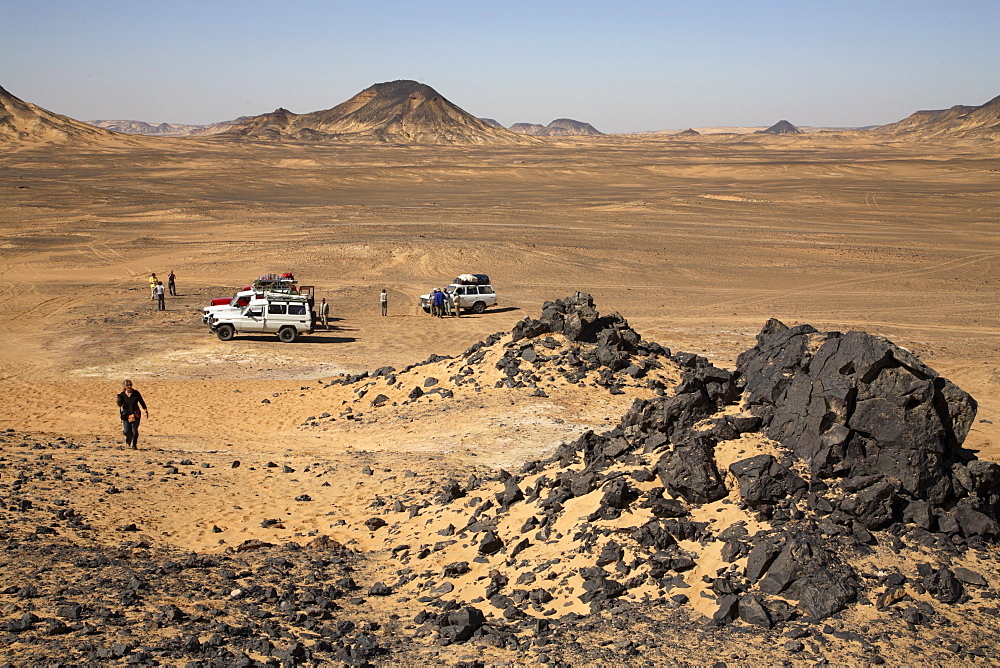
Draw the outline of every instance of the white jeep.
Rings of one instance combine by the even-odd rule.
[[[238,333],[276,333],[281,342],[294,342],[300,333],[312,334],[314,321],[309,296],[283,293],[268,293],[253,299],[244,307],[233,307],[210,314],[209,328],[223,341],[229,341]]]
[[[448,285],[445,289],[450,300],[452,294],[458,293],[460,308],[480,315],[489,307],[497,305],[498,301],[493,286],[488,284],[472,285],[455,283]],[[430,294],[420,295],[420,305],[425,312],[430,312]]]

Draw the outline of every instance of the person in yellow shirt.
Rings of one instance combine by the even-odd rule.
[[[148,280],[151,291],[151,299],[156,299],[156,287],[159,282],[157,278],[155,273],[151,273]]]

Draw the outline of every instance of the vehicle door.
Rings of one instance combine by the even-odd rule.
[[[476,286],[472,285],[464,285],[459,289],[461,290],[462,308],[468,309],[473,307],[471,306],[476,303]]]
[[[313,313],[308,304],[303,302],[290,302],[288,305],[287,316],[284,322],[289,322],[293,324],[297,324],[297,330],[302,331],[304,327],[310,331],[313,327],[312,317]]]
[[[262,331],[272,333],[277,332],[281,325],[286,323],[288,319],[287,314],[289,304],[284,302],[269,302],[265,312],[265,322]]]
[[[479,300],[485,302],[488,307],[496,303],[496,297],[493,288],[489,285],[480,285],[478,288]]]
[[[239,322],[238,330],[242,332],[263,332],[265,324],[265,305],[260,303],[247,306],[244,310]]]

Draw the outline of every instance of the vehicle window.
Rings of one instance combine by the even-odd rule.
[[[268,314],[286,314],[286,304],[268,304]]]
[[[303,304],[289,304],[288,309],[288,313],[291,315],[306,315],[306,306]]]
[[[467,289],[467,287],[463,286],[457,289],[458,294],[462,295],[466,295],[468,294]]]
[[[492,294],[493,290],[491,286],[479,286],[478,288],[479,294]]]
[[[249,317],[262,317],[263,313],[263,307],[255,307],[247,309],[246,314]]]

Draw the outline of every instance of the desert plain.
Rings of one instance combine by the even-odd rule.
[[[413,521],[394,523],[391,504],[438,492],[443,481],[517,470],[587,431],[612,428],[635,399],[653,396],[641,383],[612,394],[599,387],[554,383],[539,397],[527,388],[494,387],[490,373],[481,392],[463,394],[446,379],[460,367],[442,359],[425,367],[456,395],[411,402],[391,394],[377,411],[352,386],[329,381],[390,365],[399,370],[435,355],[452,356],[540,311],[544,302],[586,291],[602,314],[620,313],[643,338],[731,369],[769,318],[829,331],[860,330],[889,338],[974,397],[980,405],[964,446],[981,459],[1000,461],[1000,229],[1000,158],[994,141],[901,141],[857,133],[803,135],[608,136],[540,140],[530,145],[438,146],[131,138],[97,144],[13,144],[0,147],[0,385],[3,389],[0,495],[7,496],[16,470],[41,507],[62,498],[86,518],[87,530],[57,528],[57,538],[86,550],[219,556],[249,541],[305,544],[323,534],[359,556],[354,577],[365,592],[376,580],[393,586],[399,535],[421,542]],[[363,595],[343,608],[389,652],[375,663],[545,662],[669,664],[796,662],[987,663],[997,661],[996,646],[962,634],[991,634],[989,615],[940,633],[862,647],[833,633],[856,628],[857,618],[834,620],[827,640],[790,655],[782,638],[705,629],[709,606],[696,602],[670,612],[684,617],[659,644],[627,643],[607,612],[573,634],[574,643],[521,641],[520,649],[467,642],[446,647],[434,634],[413,633],[418,593],[388,595]],[[199,319],[210,298],[228,296],[260,274],[287,270],[331,304],[332,326],[287,345],[268,335],[219,341]],[[417,307],[417,296],[464,273],[486,273],[497,290],[500,305],[481,314],[435,320]],[[131,379],[149,404],[137,451],[125,450],[114,397],[125,377]],[[4,651],[14,663],[51,659],[52,642],[10,634]],[[158,313],[146,282],[151,271],[164,278],[173,269],[178,291]],[[133,650],[170,626],[135,606]],[[37,572],[5,550],[10,583],[58,577],[58,569]],[[10,588],[0,595],[2,618],[16,618],[40,604]],[[4,537],[12,542],[40,522],[3,509]],[[36,465],[72,470],[86,460],[88,474],[29,477],[40,453],[52,457]],[[997,556],[979,568],[996,587]],[[378,291],[389,290],[389,317],[378,313]],[[429,533],[448,523],[425,508]],[[374,531],[365,521],[384,516],[389,526]],[[587,612],[568,597],[563,612]],[[476,555],[474,547],[435,566]],[[99,655],[110,661],[127,661],[127,653]]]

